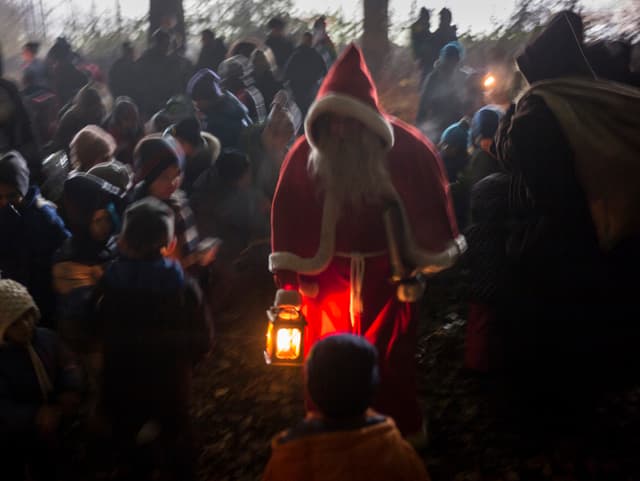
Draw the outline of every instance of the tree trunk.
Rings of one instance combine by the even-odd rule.
[[[381,72],[389,51],[388,26],[388,0],[364,0],[364,19],[362,44],[365,57],[374,77],[377,77]]]
[[[159,28],[166,28],[170,30],[175,34],[180,36],[184,41],[185,37],[185,30],[184,13],[182,0],[150,0],[149,17],[149,37]],[[172,25],[171,17],[175,17],[175,25]]]

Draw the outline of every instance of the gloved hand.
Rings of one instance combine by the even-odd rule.
[[[299,292],[296,290],[279,289],[276,293],[273,306],[277,307],[282,306],[292,306],[298,308],[300,308],[302,304],[302,298]]]

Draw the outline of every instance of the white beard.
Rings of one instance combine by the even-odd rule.
[[[364,128],[360,138],[336,139],[325,136],[319,136],[317,143],[317,148],[312,148],[308,162],[308,168],[310,175],[318,180],[320,191],[334,199],[336,208],[349,207],[356,209],[366,204],[373,204],[393,198],[394,191],[386,165],[387,154],[376,135]]]

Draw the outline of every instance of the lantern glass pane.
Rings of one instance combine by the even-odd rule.
[[[274,327],[272,323],[269,323],[266,335],[266,345],[265,352],[272,356],[274,344],[273,333]]]
[[[276,358],[283,360],[295,360],[299,358],[301,354],[302,336],[302,331],[298,328],[280,328],[277,330],[276,343]]]

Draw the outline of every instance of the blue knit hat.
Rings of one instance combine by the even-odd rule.
[[[372,403],[376,388],[379,382],[378,358],[376,348],[363,337],[347,334],[337,334],[325,338],[316,343],[313,347],[306,363],[307,386],[310,397],[321,412],[327,417],[336,419],[352,417],[362,415]]]
[[[222,90],[220,86],[221,79],[213,70],[207,69],[200,69],[189,81],[187,88],[187,93],[193,100],[202,99],[214,99],[222,95]]]
[[[467,120],[462,120],[449,126],[443,133],[440,140],[440,144],[445,144],[466,152],[469,134],[469,126]]]
[[[440,61],[450,58],[456,58],[461,61],[464,57],[464,49],[462,45],[457,41],[447,43],[440,51],[439,56]]]
[[[478,146],[477,145],[478,140],[482,139],[493,138],[497,131],[500,120],[504,114],[497,106],[485,106],[475,113],[472,119],[470,133],[470,144]]]

